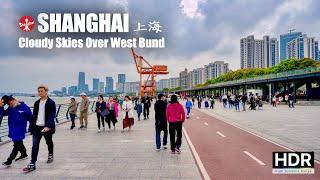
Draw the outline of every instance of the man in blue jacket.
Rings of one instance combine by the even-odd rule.
[[[44,137],[48,148],[48,158],[47,163],[53,162],[53,147],[54,147],[53,143],[52,136],[55,132],[55,124],[56,110],[56,106],[54,101],[48,97],[48,88],[45,86],[38,86],[38,95],[41,98],[34,103],[33,115],[31,123],[29,127],[29,130],[33,136],[33,140],[32,151],[31,162],[27,166],[27,167],[23,169],[24,172],[28,172],[32,171],[36,169],[36,163],[39,150],[39,147],[42,136]]]
[[[8,137],[12,139],[13,143],[13,148],[11,153],[9,157],[6,162],[1,163],[5,166],[9,166],[13,163],[12,162],[16,157],[19,151],[22,155],[15,160],[16,161],[21,160],[27,158],[28,156],[26,150],[26,149],[23,143],[23,139],[25,138],[27,123],[27,121],[31,121],[32,117],[32,113],[30,109],[25,103],[17,101],[16,99],[11,96],[6,95],[1,98],[0,103],[0,117],[7,116],[8,116],[8,124],[9,132]],[[4,106],[6,104],[9,106],[5,111]]]

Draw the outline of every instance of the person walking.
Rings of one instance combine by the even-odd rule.
[[[88,113],[89,105],[90,103],[88,98],[86,94],[87,93],[82,93],[80,94],[82,101],[81,99],[80,108],[80,125],[79,129],[82,129],[87,128],[88,122]],[[85,122],[85,126],[84,124]]]
[[[167,106],[166,113],[166,118],[169,123],[169,130],[171,146],[171,153],[173,154],[177,153],[180,154],[181,150],[180,152],[182,133],[182,127],[183,123],[185,120],[185,112],[182,105],[178,102],[178,99],[176,95],[172,95],[171,98],[170,104]]]
[[[29,126],[29,130],[32,135],[32,149],[31,162],[23,170],[24,172],[28,172],[32,171],[36,169],[36,163],[38,155],[40,142],[42,137],[44,137],[47,145],[48,151],[48,156],[47,163],[53,162],[54,158],[53,149],[54,151],[54,146],[53,142],[52,137],[55,132],[56,105],[52,99],[48,97],[48,88],[42,85],[38,87],[38,95],[41,98],[34,103],[33,116],[31,122]]]
[[[227,101],[228,99],[226,94],[225,93],[222,97],[223,106],[225,109],[227,105]]]
[[[214,97],[213,95],[210,99],[210,109],[214,109],[215,102]]]
[[[205,108],[208,109],[209,107],[209,99],[207,95],[205,98]]]
[[[1,164],[5,166],[9,166],[11,165],[13,160],[17,161],[22,160],[28,157],[26,148],[25,147],[23,143],[24,138],[26,133],[27,121],[31,122],[32,117],[32,113],[30,109],[24,102],[20,102],[11,96],[4,95],[1,99],[0,102],[0,117],[7,116],[8,116],[8,128],[9,130],[8,137],[12,139],[13,143],[13,148],[10,155],[5,162]],[[5,104],[9,106],[7,109],[3,109]],[[18,153],[19,151],[21,155],[16,159],[15,159]]]
[[[190,116],[191,109],[193,105],[189,99],[188,98],[185,105],[187,112],[187,118],[191,117]]]
[[[117,120],[119,112],[119,106],[115,99],[112,98],[114,97],[110,97],[106,106],[109,111],[109,113],[106,117],[106,122],[108,123],[109,131],[111,128],[111,121],[113,125],[113,127],[114,131],[116,127],[117,126],[115,126],[118,121]]]
[[[291,94],[290,93],[288,98],[289,102],[289,108],[294,108],[294,96]]]
[[[236,111],[240,112],[240,100],[241,102],[240,98],[241,97],[235,96],[235,107]]]
[[[106,102],[104,100],[102,95],[99,95],[98,97],[98,101],[96,103],[96,110],[95,110],[97,118],[98,132],[99,134],[101,131],[101,123],[103,127],[103,131],[105,131],[105,115],[106,117],[109,113],[108,109],[107,111],[106,108],[107,110]],[[110,130],[110,127],[109,128]]]
[[[70,101],[69,110],[69,114],[71,121],[72,124],[71,125],[70,129],[73,130],[71,129],[75,128],[75,119],[77,112],[77,103],[74,97],[71,97]]]
[[[246,105],[248,98],[245,94],[241,96],[242,107],[243,111],[246,111]]]
[[[140,121],[140,117],[142,112],[142,106],[141,101],[139,98],[136,102],[135,109],[137,112],[138,117],[138,121]]]
[[[274,96],[273,95],[272,99],[271,103],[272,101],[272,106],[275,107],[277,106],[276,101],[276,96]]]
[[[167,149],[167,140],[168,132],[166,116],[166,111],[167,103],[163,100],[165,100],[165,96],[163,94],[159,94],[158,96],[158,100],[156,101],[154,106],[155,114],[155,122],[156,140],[156,147],[157,151],[159,151],[161,147],[161,131],[165,132],[164,133],[163,138],[162,144],[163,142],[163,149]]]
[[[130,132],[131,128],[134,124],[134,120],[133,109],[134,109],[132,101],[131,101],[129,96],[125,96],[125,101],[124,101],[122,106],[123,114],[123,128],[122,132],[124,132],[124,131],[128,126]]]
[[[201,109],[202,101],[202,97],[200,96],[199,95],[197,99],[198,103],[198,108]]]
[[[149,109],[151,106],[151,101],[149,95],[148,97],[146,93],[144,97],[143,96],[141,103],[142,101],[143,106],[143,110],[144,120],[149,119]]]

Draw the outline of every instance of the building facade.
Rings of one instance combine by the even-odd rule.
[[[280,35],[280,61],[285,60],[286,60],[288,56],[287,53],[287,43],[298,37],[302,35],[302,32],[291,32],[289,33]]]
[[[86,92],[85,89],[86,91],[85,76],[85,72],[79,72],[78,79],[78,86],[77,90],[78,88],[78,93],[85,92]]]
[[[113,93],[114,89],[114,82],[112,77],[106,77],[105,90],[105,94],[112,93]]]
[[[93,87],[92,91],[95,93],[98,93],[99,91],[99,86],[100,80],[97,78],[93,78]]]
[[[310,58],[316,60],[317,60],[318,49],[317,44],[318,46],[318,42],[313,38],[306,37],[308,36],[304,34],[294,39],[287,43],[286,51],[287,57],[286,55],[287,60],[289,58],[301,59],[302,58]]]
[[[188,88],[188,82],[187,84],[188,76],[188,71],[186,67],[185,70],[179,73],[179,82],[181,89],[185,89]]]

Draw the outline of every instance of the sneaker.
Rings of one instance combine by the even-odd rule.
[[[177,154],[180,154],[181,152],[179,148],[176,148],[175,151]]]
[[[79,128],[79,129],[83,129],[84,127],[82,124]]]
[[[98,132],[99,133],[102,131],[99,129]]]
[[[36,170],[36,167],[34,163],[30,163],[26,166],[28,167],[23,168],[23,171],[27,173],[28,172],[30,172]]]
[[[27,158],[28,157],[27,153],[26,155],[22,155],[16,159],[14,160],[16,161],[23,160]]]
[[[11,165],[13,163],[11,161],[7,161],[2,163],[3,166],[7,166],[7,167]]]
[[[48,157],[47,163],[52,163],[54,159],[53,154],[49,154]]]
[[[158,153],[161,149],[160,148],[156,148],[156,150]]]
[[[146,120],[146,117],[144,117],[144,120]]]
[[[166,150],[167,149],[167,145],[163,145],[163,149]]]
[[[171,154],[175,154],[175,150],[173,150],[172,149]]]

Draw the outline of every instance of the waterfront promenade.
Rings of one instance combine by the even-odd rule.
[[[154,134],[154,116],[153,109],[151,109],[150,119],[145,121],[143,120],[135,122],[132,132],[120,133],[122,120],[117,123],[117,130],[108,132],[97,133],[97,122],[95,114],[89,115],[89,126],[87,130],[69,130],[70,124],[67,123],[57,126],[57,130],[54,136],[55,149],[55,161],[51,164],[47,164],[47,151],[44,139],[42,139],[37,166],[37,170],[28,174],[22,174],[22,168],[29,163],[29,159],[14,163],[8,168],[0,167],[0,179],[76,179],[159,179],[201,179],[201,177],[191,152],[184,136],[183,135],[182,152],[180,155],[172,155],[169,150],[162,150],[158,153],[155,149]],[[0,146],[0,158],[2,162],[8,157],[12,147],[12,143],[8,143]],[[30,158],[31,152],[31,136],[29,136],[24,140]],[[79,120],[76,121],[79,128]]]

